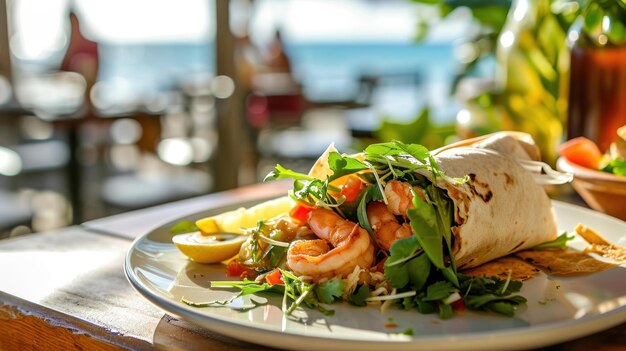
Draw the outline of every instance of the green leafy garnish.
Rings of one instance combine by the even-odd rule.
[[[363,306],[367,305],[366,300],[370,295],[371,294],[370,289],[368,285],[364,284],[364,285],[359,286],[354,293],[348,296],[348,301],[352,304],[356,305],[357,306]]]
[[[279,164],[277,164],[274,170],[269,173],[264,179],[264,181],[270,180],[287,179],[302,180],[311,181],[316,179],[305,174],[288,169],[285,168]]]
[[[350,157],[342,157],[339,153],[335,152],[330,152],[328,160],[329,166],[333,173],[329,178],[329,181],[332,181],[346,175],[353,174],[359,171],[367,169],[366,165],[354,158]]]
[[[527,301],[524,297],[512,294],[520,291],[522,284],[520,281],[503,280],[493,277],[469,277],[460,275],[461,287],[461,291],[465,294],[464,298],[464,302],[467,307],[472,310],[489,311],[509,316],[513,316],[517,307],[526,303]]]
[[[383,196],[379,189],[379,187],[375,185],[371,185],[365,189],[361,195],[357,209],[357,216],[359,224],[362,228],[366,229],[372,238],[374,237],[374,234],[368,219],[367,214],[367,204],[372,201],[378,201],[382,200]]]
[[[451,294],[457,290],[450,282],[446,281],[439,281],[432,284],[428,287],[426,293],[426,297],[422,300],[427,301],[438,301],[446,299]]]
[[[335,311],[327,309],[321,305],[314,291],[317,285],[307,283],[301,280],[293,274],[287,271],[280,269],[284,284],[273,284],[251,281],[245,278],[243,281],[211,281],[211,288],[230,288],[239,289],[238,293],[229,299],[212,301],[204,303],[196,303],[185,300],[181,302],[197,307],[206,307],[229,304],[237,298],[251,294],[264,293],[262,292],[279,294],[283,294],[283,312],[287,315],[291,315],[296,308],[303,304],[310,308],[315,309],[326,315],[332,315]]]
[[[397,240],[390,248],[390,255],[384,265],[384,271],[385,277],[389,280],[393,287],[400,289],[406,286],[410,281],[409,267],[408,262],[416,258],[418,254],[422,252],[419,242],[415,236],[411,236],[409,237]],[[414,272],[414,274],[424,274],[428,277],[428,272]],[[419,268],[425,264],[417,264],[415,268]],[[430,264],[428,264],[428,271],[430,267]]]
[[[574,234],[570,236],[567,232],[564,232],[564,233],[560,235],[555,239],[551,241],[545,242],[534,247],[534,249],[564,249],[568,248],[567,243],[575,238]]]
[[[452,207],[449,200],[445,198],[441,194],[442,190],[431,185],[427,188],[428,202],[424,201],[418,196],[413,196],[413,204],[415,208],[407,211],[412,230],[424,251],[434,266],[440,269],[446,278],[456,286],[458,286],[458,281],[456,277],[456,270],[451,253],[451,235]],[[445,246],[450,263],[450,266],[446,266],[444,248]]]
[[[332,303],[341,298],[345,288],[345,283],[343,280],[336,278],[327,281],[321,284],[318,284],[315,288],[315,292],[320,302],[328,304]]]

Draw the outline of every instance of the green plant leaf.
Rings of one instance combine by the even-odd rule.
[[[409,260],[406,265],[407,271],[408,271],[409,281],[411,285],[414,290],[418,290],[422,289],[425,285],[427,281],[430,274],[431,267],[431,263],[426,255],[422,254],[413,259]]]
[[[329,167],[334,173],[329,177],[329,181],[332,181],[346,175],[355,173],[362,170],[367,169],[366,165],[354,158],[350,157],[342,157],[339,153],[335,152],[330,152],[328,159]]]
[[[348,301],[353,304],[357,306],[364,306],[367,304],[366,301],[367,298],[370,297],[370,290],[369,286],[364,284],[359,287],[354,293],[348,296]]]
[[[415,196],[413,204],[416,207],[407,211],[411,227],[420,245],[428,256],[433,265],[440,269],[445,269],[443,257],[443,238],[440,231],[437,227],[437,215],[434,207]]]
[[[446,298],[451,294],[457,290],[452,284],[451,282],[447,281],[438,281],[428,286],[426,296],[423,301],[440,301]]]
[[[604,10],[597,4],[592,2],[586,9],[586,11],[584,14],[584,28],[586,32],[592,34],[601,32],[601,25],[602,19],[604,15]]]
[[[315,292],[320,302],[329,304],[337,300],[341,299],[343,293],[345,288],[345,283],[342,279],[334,278],[316,286],[315,288]]]
[[[570,236],[569,237],[568,233],[564,233],[560,235],[555,239],[551,241],[545,242],[534,247],[534,249],[549,249],[553,248],[564,249],[568,247],[567,242],[572,240],[576,237],[574,235]]]

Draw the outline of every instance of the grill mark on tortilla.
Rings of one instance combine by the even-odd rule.
[[[516,250],[526,243],[527,242],[523,241],[521,242],[514,247],[511,251],[515,251]]]
[[[490,189],[489,184],[481,182],[477,180],[476,174],[472,173],[468,174],[470,181],[468,184],[471,193],[479,197],[486,203],[487,203],[491,200],[493,196],[493,192]],[[487,189],[487,192],[483,194],[478,191],[476,185],[477,185],[485,189]]]
[[[503,172],[503,174],[505,178],[505,184],[508,185],[514,185],[515,181],[513,177],[509,174],[505,172]]]

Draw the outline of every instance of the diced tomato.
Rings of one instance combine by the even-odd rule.
[[[453,309],[457,311],[462,311],[466,310],[466,307],[464,303],[463,299],[458,299],[460,300],[455,301],[450,304]]]
[[[229,277],[250,278],[251,280],[257,276],[257,272],[252,268],[241,263],[235,260],[228,262],[226,270],[226,275]]]
[[[566,142],[559,147],[559,154],[570,162],[574,163],[581,166],[594,169],[598,168],[602,154],[597,145],[592,141],[584,137],[577,137]]]
[[[347,202],[351,202],[357,199],[359,195],[364,189],[363,182],[356,176],[348,176],[346,181],[341,190],[339,194],[341,196],[345,196]]]
[[[265,279],[267,283],[271,285],[280,284],[284,284],[284,283],[281,271],[279,269],[275,269],[275,270],[265,276]]]
[[[374,267],[374,271],[384,273],[384,265],[388,257],[385,257]]]
[[[309,214],[316,208],[314,207],[308,206],[302,202],[298,202],[295,206],[290,212],[290,217],[302,223],[306,222],[308,219]]]

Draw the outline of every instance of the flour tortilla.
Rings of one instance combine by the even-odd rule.
[[[542,187],[534,182],[532,175],[522,167],[512,158],[489,149],[472,147],[461,147],[446,150],[435,156],[442,171],[450,177],[463,177],[468,175],[472,181],[466,184],[454,185],[440,181],[436,185],[447,191],[454,204],[456,225],[452,230],[454,238],[453,255],[459,269],[471,268],[500,257],[541,244],[557,237],[557,229],[555,216],[550,200]],[[424,173],[428,178],[432,175]]]

